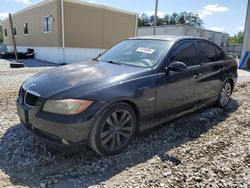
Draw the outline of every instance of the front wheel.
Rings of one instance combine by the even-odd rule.
[[[97,120],[90,132],[89,139],[89,146],[96,152],[101,155],[114,155],[122,151],[128,146],[132,139],[135,133],[136,129],[136,116],[134,110],[126,103],[117,103],[113,104],[106,109],[100,116]]]
[[[220,107],[225,107],[228,103],[230,99],[232,92],[232,86],[229,80],[227,81],[226,81],[222,87],[219,95],[217,101],[217,105]]]

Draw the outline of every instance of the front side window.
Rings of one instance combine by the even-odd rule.
[[[51,18],[49,15],[48,17],[44,17],[43,20],[43,26],[44,32],[50,32],[51,30]]]
[[[17,35],[16,27],[14,25],[13,30],[13,34],[16,35]]]
[[[203,41],[199,41],[198,43],[198,47],[200,54],[200,59],[201,63],[206,63],[219,61],[224,59],[224,55],[223,51],[216,46],[209,42]]]
[[[159,63],[165,55],[171,44],[172,43],[168,41],[158,40],[136,39],[132,39],[134,40],[125,40],[119,43],[110,49],[108,50],[97,59],[98,61],[109,62],[131,66],[142,67],[153,67]]]
[[[188,66],[193,66],[198,64],[197,60],[196,51],[195,45],[193,41],[188,41],[190,42],[185,42],[177,46],[174,50],[172,55],[170,59],[171,61],[172,62],[177,61],[185,63]]]
[[[4,30],[4,36],[7,37],[8,36],[6,27]]]
[[[25,23],[24,26],[24,34],[28,34],[28,23]]]

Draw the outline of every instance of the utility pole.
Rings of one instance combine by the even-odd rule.
[[[10,13],[9,14],[9,19],[11,31],[12,38],[13,40],[14,47],[15,59],[17,63],[18,61],[18,57],[17,52],[15,39],[14,34],[13,28],[12,17]]]
[[[61,0],[61,25],[62,37],[61,41],[62,39],[62,53],[61,60],[60,60],[62,65],[64,65],[66,62],[65,47],[65,34],[64,19],[64,0]]]
[[[154,21],[154,33],[152,34],[156,35],[156,26],[157,18],[158,4],[158,0],[156,0],[155,6],[155,10]]]

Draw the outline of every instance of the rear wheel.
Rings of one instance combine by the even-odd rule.
[[[217,101],[217,105],[220,107],[225,107],[228,103],[230,99],[232,92],[232,86],[229,80],[227,80],[222,87],[218,98]]]
[[[92,149],[96,152],[102,155],[114,155],[122,151],[128,146],[132,139],[135,133],[136,129],[136,116],[134,111],[128,104],[124,103],[115,103],[108,107],[99,117],[93,127],[90,133],[89,138],[89,144]]]

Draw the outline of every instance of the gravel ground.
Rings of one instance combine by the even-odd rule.
[[[238,79],[238,83],[247,82],[245,81],[250,81],[250,71],[242,70],[238,70],[238,75],[239,75]]]
[[[0,140],[0,187],[56,187],[60,188],[67,187],[188,187],[250,187],[250,89],[250,83],[240,83],[236,88],[229,105],[224,109],[213,107],[185,116],[165,125],[144,133],[135,138],[130,146],[121,154],[111,157],[101,157],[90,151],[80,154],[70,156],[53,150],[36,141],[33,135],[20,124],[16,112],[15,102],[19,86],[25,79],[33,74],[49,68],[47,67],[37,68],[9,69],[7,62],[0,62]]]

